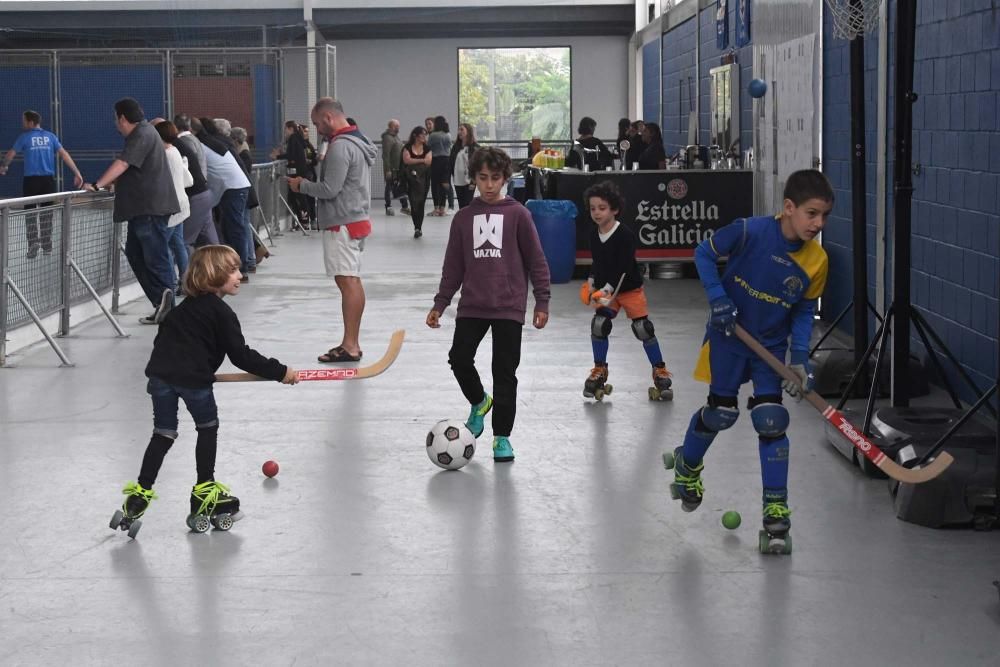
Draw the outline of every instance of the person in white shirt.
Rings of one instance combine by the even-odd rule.
[[[163,141],[170,173],[181,210],[171,215],[168,220],[168,228],[170,232],[168,239],[168,246],[178,272],[179,286],[188,267],[188,252],[184,237],[184,230],[182,224],[190,215],[190,204],[185,189],[193,185],[194,180],[188,168],[187,161],[173,144],[178,141],[176,128],[172,122],[157,118],[154,126]]]

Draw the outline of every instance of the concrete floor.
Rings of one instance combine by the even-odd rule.
[[[525,329],[514,464],[493,464],[486,431],[475,460],[460,472],[441,472],[426,459],[423,436],[435,421],[468,412],[446,362],[455,310],[449,309],[441,331],[422,325],[435,290],[449,222],[429,217],[423,240],[413,241],[407,218],[380,218],[364,256],[368,305],[362,331],[366,363],[381,356],[392,329],[408,330],[403,352],[388,373],[367,381],[217,386],[221,417],[218,476],[241,497],[247,517],[229,533],[189,534],[184,522],[193,469],[194,428],[186,421],[156,485],[158,494],[136,542],[106,527],[125,481],[135,479],[152,421],[142,373],[155,331],[136,322],[146,305],[132,302],[120,319],[133,337],[116,340],[105,321],[79,326],[63,344],[78,366],[64,370],[45,346],[15,357],[16,368],[0,370],[0,508],[0,664],[307,665],[997,665],[1000,661],[1000,607],[991,581],[1000,575],[1000,533],[928,530],[896,520],[884,482],[866,479],[823,440],[820,415],[793,403],[791,495],[796,553],[787,558],[757,554],[760,487],[756,438],[746,418],[718,439],[707,460],[707,500],[698,512],[686,515],[670,499],[659,453],[677,444],[707,388],[689,379],[704,326],[705,302],[696,281],[654,281],[648,287],[653,319],[677,388],[673,404],[647,401],[648,367],[639,345],[621,322],[613,332],[610,362],[615,393],[601,405],[582,399],[580,388],[591,364],[588,309],[578,305],[576,284],[554,286],[552,319],[546,330]],[[233,303],[252,345],[299,368],[316,367],[315,356],[339,341],[339,298],[322,272],[318,238],[288,234]],[[730,533],[719,524],[724,509],[739,509],[745,523]],[[271,457],[282,464],[278,478],[263,479],[259,466]]]

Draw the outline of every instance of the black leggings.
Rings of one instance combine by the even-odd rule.
[[[464,395],[470,404],[476,404],[483,400],[485,390],[475,364],[476,351],[488,330],[492,329],[493,356],[492,361],[493,389],[493,405],[492,422],[494,436],[510,436],[514,424],[516,409],[517,368],[519,364],[523,324],[512,320],[469,318],[457,318],[452,347],[449,353],[449,363]]]
[[[444,208],[447,201],[451,202],[450,206],[453,206],[453,197],[451,190],[449,168],[449,156],[434,156],[432,160],[431,169],[431,185],[433,201],[436,208]]]
[[[409,199],[411,214],[415,230],[421,230],[425,214],[425,204],[427,196],[427,184],[423,182],[419,182],[409,181],[408,188]]]

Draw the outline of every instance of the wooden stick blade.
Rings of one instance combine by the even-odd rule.
[[[888,476],[900,482],[916,484],[928,481],[935,478],[951,465],[953,458],[948,452],[941,452],[932,463],[922,468],[916,469],[905,468],[889,458],[838,411],[813,390],[804,394],[804,398],[820,412],[845,438]],[[781,377],[801,387],[798,376],[772,354],[741,326],[735,325],[735,335]]]
[[[299,371],[299,381],[321,381],[362,379],[374,377],[383,373],[392,365],[400,353],[405,337],[405,330],[398,330],[393,333],[387,350],[381,359],[368,366],[353,368],[333,368],[311,369]],[[216,375],[216,382],[241,382],[262,381],[267,379],[250,373],[225,373]]]

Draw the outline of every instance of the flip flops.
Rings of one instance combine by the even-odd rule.
[[[341,346],[337,346],[318,356],[318,361],[322,363],[342,363],[357,362],[361,360],[363,353],[359,351],[358,355],[353,355],[348,352]]]

